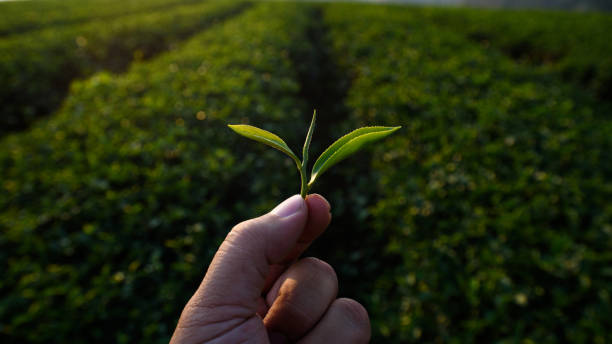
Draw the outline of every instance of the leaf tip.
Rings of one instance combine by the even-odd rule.
[[[402,126],[394,126],[392,127],[387,127],[387,135],[390,135],[395,132],[402,128]]]
[[[237,133],[243,135],[240,132],[240,128],[243,127],[244,127],[244,125],[238,124],[228,124],[227,126],[232,130]]]

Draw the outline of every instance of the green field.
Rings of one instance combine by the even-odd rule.
[[[101,0],[86,2],[50,0],[0,4],[0,42],[0,268],[0,343],[120,342],[167,343],[183,307],[199,283],[216,248],[234,224],[263,213],[299,189],[299,176],[287,157],[231,134],[226,123],[249,123],[280,134],[294,150],[301,146],[314,107],[320,116],[311,151],[315,156],[341,134],[361,125],[402,125],[402,129],[385,141],[328,172],[311,191],[323,194],[332,204],[332,227],[306,252],[330,262],[339,276],[340,295],[357,299],[369,310],[374,343],[612,343],[612,134],[612,49],[606,34],[612,31],[612,15],[537,11],[502,11],[337,3],[261,3],[161,0],[148,2]]]

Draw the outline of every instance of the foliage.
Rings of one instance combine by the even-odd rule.
[[[401,127],[382,127],[380,126],[359,128],[347,134],[336,141],[322,153],[315,163],[312,170],[311,176],[308,180],[306,173],[308,159],[308,155],[316,120],[316,110],[313,115],[303,148],[303,155],[302,161],[298,158],[281,138],[274,134],[256,127],[245,125],[229,125],[230,128],[238,134],[253,140],[260,142],[277,149],[288,155],[296,164],[301,176],[301,189],[300,194],[305,199],[312,185],[322,173],[331,167],[355,153],[366,145],[381,139],[389,135]]]
[[[591,61],[595,80],[605,76],[606,49],[593,34],[597,29],[590,15],[562,14],[569,22],[555,34],[550,23],[561,19],[538,12],[501,12],[497,23],[492,12],[353,4],[260,3],[233,18],[218,13],[240,7],[211,3],[127,16],[143,24],[138,31],[112,31],[114,20],[68,25],[44,24],[48,29],[2,38],[0,46],[19,36],[32,38],[8,50],[0,49],[3,58],[20,51],[18,76],[38,75],[22,87],[27,97],[1,100],[3,110],[54,96],[64,103],[55,114],[39,120],[24,132],[7,135],[0,142],[0,333],[1,343],[46,342],[167,342],[185,303],[199,283],[218,244],[235,223],[263,213],[294,192],[294,176],[279,166],[279,155],[228,133],[226,123],[265,124],[265,131],[294,134],[286,138],[287,148],[301,144],[295,138],[306,131],[304,114],[314,107],[320,110],[310,152],[318,152],[350,128],[379,123],[402,124],[402,131],[329,171],[313,188],[330,200],[334,218],[330,228],[307,252],[332,263],[340,280],[340,294],[365,303],[373,323],[374,342],[595,343],[610,342],[611,312],[612,183],[610,103],[591,94],[596,89],[564,73],[563,61]],[[115,50],[109,46],[131,47],[119,64],[124,67],[133,60],[135,42],[159,42],[167,52],[147,61],[136,60],[125,74],[103,72],[73,83],[67,98],[53,92],[58,85],[46,78],[73,62],[82,78],[99,69],[123,70],[102,62]],[[552,62],[508,54],[505,43],[522,41],[547,51],[562,45],[566,55]],[[195,17],[224,19],[183,43],[173,25],[186,25]],[[87,55],[73,53],[77,27],[88,27]],[[70,50],[50,37],[65,34]],[[183,21],[173,20],[183,8]],[[295,162],[288,158],[281,162],[288,167]],[[476,31],[491,35],[480,40]]]
[[[94,19],[115,18],[119,16],[154,10],[165,9],[182,4],[192,3],[197,0],[149,0],[145,2],[134,0],[89,0],[85,2],[78,0],[46,0],[44,1],[11,1],[0,3],[0,36],[26,32],[52,26],[72,24]]]
[[[118,71],[125,69],[132,61],[146,59],[161,51],[170,49],[183,39],[209,25],[218,19],[236,12],[243,4],[224,1],[226,2],[206,2],[202,4],[178,6],[171,9],[108,20],[93,21],[83,24],[56,27],[19,35],[14,35],[0,41],[0,83],[4,86],[0,91],[0,101],[3,105],[0,111],[0,133],[25,127],[38,117],[48,114],[58,106],[65,95],[71,80],[89,75],[103,69]]]
[[[266,176],[277,157],[273,155],[236,156],[230,148],[235,141],[226,134],[225,121],[258,120],[265,117],[271,129],[294,130],[290,123],[300,122],[304,107],[298,97],[299,88],[288,55],[305,24],[306,11],[289,5],[274,4],[261,6],[195,37],[184,46],[149,63],[138,64],[126,75],[98,74],[86,81],[76,83],[63,108],[50,119],[39,123],[26,133],[5,137],[0,154],[0,210],[0,265],[4,274],[0,286],[0,336],[3,342],[167,342],[182,308],[197,286],[216,247],[232,225],[269,207],[291,188],[291,182],[283,188],[285,177],[260,183],[247,171],[255,169]]]
[[[421,8],[419,13],[437,25],[465,34],[471,39],[482,44],[487,48],[499,49],[519,62],[546,67],[553,73],[559,73],[566,80],[585,86],[599,97],[612,102],[612,47],[607,36],[612,29],[612,18],[610,14],[596,13],[575,13],[543,11],[513,11]]]
[[[474,6],[483,6],[505,8],[546,8],[553,9],[576,10],[581,11],[589,10],[593,11],[600,10],[612,11],[612,4],[606,0],[466,0],[462,3]]]
[[[612,242],[612,210],[607,201],[612,195],[612,161],[607,157],[612,147],[612,125],[606,117],[610,106],[602,106],[573,85],[564,84],[548,70],[522,65],[467,40],[456,31],[432,26],[419,12],[395,7],[366,8],[339,4],[330,8],[327,18],[338,54],[355,78],[346,100],[357,120],[402,123],[407,133],[387,141],[378,151],[384,160],[371,166],[380,173],[378,188],[381,200],[373,207],[371,225],[389,241],[384,253],[397,261],[393,266],[383,266],[369,302],[378,342],[497,342],[504,343],[609,342],[611,280],[606,268],[612,261],[608,251]]]

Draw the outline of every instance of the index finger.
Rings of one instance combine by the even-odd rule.
[[[264,296],[272,286],[276,280],[311,244],[317,237],[323,233],[331,221],[330,204],[324,197],[318,194],[311,194],[306,197],[306,202],[308,209],[308,216],[305,228],[292,251],[286,257],[282,262],[271,266],[266,281],[263,292]]]

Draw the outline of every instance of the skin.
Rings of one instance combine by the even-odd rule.
[[[316,258],[298,259],[301,254],[327,227],[331,219],[329,203],[319,194],[311,194],[304,200],[298,195],[291,197],[267,214],[238,224],[230,232],[215,255],[201,284],[184,309],[171,340],[172,344],[211,343],[349,343],[368,343],[370,338],[370,324],[367,312],[363,306],[351,299],[337,298],[338,284],[336,274],[330,265]]]

